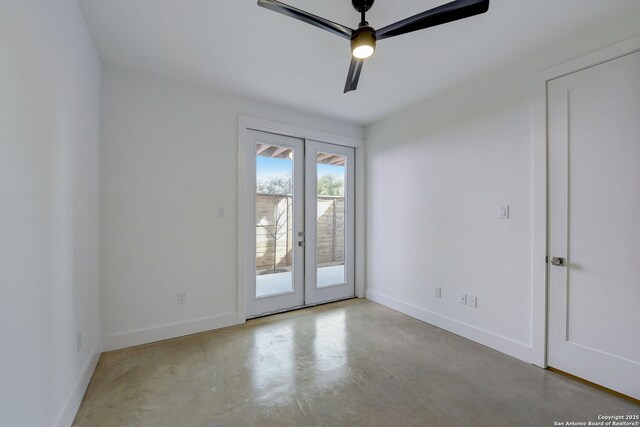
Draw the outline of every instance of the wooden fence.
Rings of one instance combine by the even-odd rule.
[[[291,251],[297,240],[293,234],[293,208],[291,196],[285,195],[259,194],[256,197],[256,262],[258,271],[273,270],[289,270],[293,261]],[[344,197],[318,196],[317,201],[317,262],[319,266],[337,265],[344,262],[345,224]]]

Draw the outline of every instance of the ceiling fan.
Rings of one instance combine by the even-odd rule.
[[[372,6],[375,0],[352,0],[353,7],[361,14],[361,21],[356,30],[309,13],[276,0],[258,0],[258,5],[312,25],[347,39],[351,42],[352,57],[345,86],[344,93],[356,90],[364,60],[374,54],[376,46],[376,41],[439,25],[485,13],[489,8],[489,0],[456,0],[389,25],[377,30],[369,26],[365,18],[365,14]]]

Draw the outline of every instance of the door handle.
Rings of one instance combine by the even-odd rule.
[[[559,257],[552,257],[551,260],[551,264],[555,266],[565,266],[565,258]]]

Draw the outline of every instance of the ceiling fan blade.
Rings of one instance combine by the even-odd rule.
[[[489,9],[490,0],[456,0],[451,2],[418,14],[382,28],[376,31],[376,35],[378,40],[400,35],[419,30],[451,22],[484,13]]]
[[[299,20],[342,37],[350,40],[354,31],[353,29],[317,16],[275,0],[258,0],[258,5],[271,10]]]
[[[356,90],[357,88],[360,75],[364,63],[364,59],[359,59],[352,56],[347,78],[344,90],[344,94],[345,93]]]

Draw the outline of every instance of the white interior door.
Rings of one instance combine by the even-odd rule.
[[[634,53],[554,80],[548,83],[549,161],[549,306],[548,365],[636,398],[640,398],[640,95],[640,53]]]
[[[353,148],[312,141],[306,141],[306,213],[305,304],[314,304],[354,296],[355,290],[354,258],[355,252],[354,212],[355,208],[355,186],[354,171],[355,153]]]
[[[248,318],[262,314],[304,306],[304,201],[304,140],[270,133],[248,130],[247,135],[249,154],[254,157],[254,167],[248,168],[247,182],[253,183],[253,189],[246,202],[249,209],[255,213],[254,221],[246,226],[250,228],[249,258],[254,261],[248,263],[246,294],[246,311]]]

